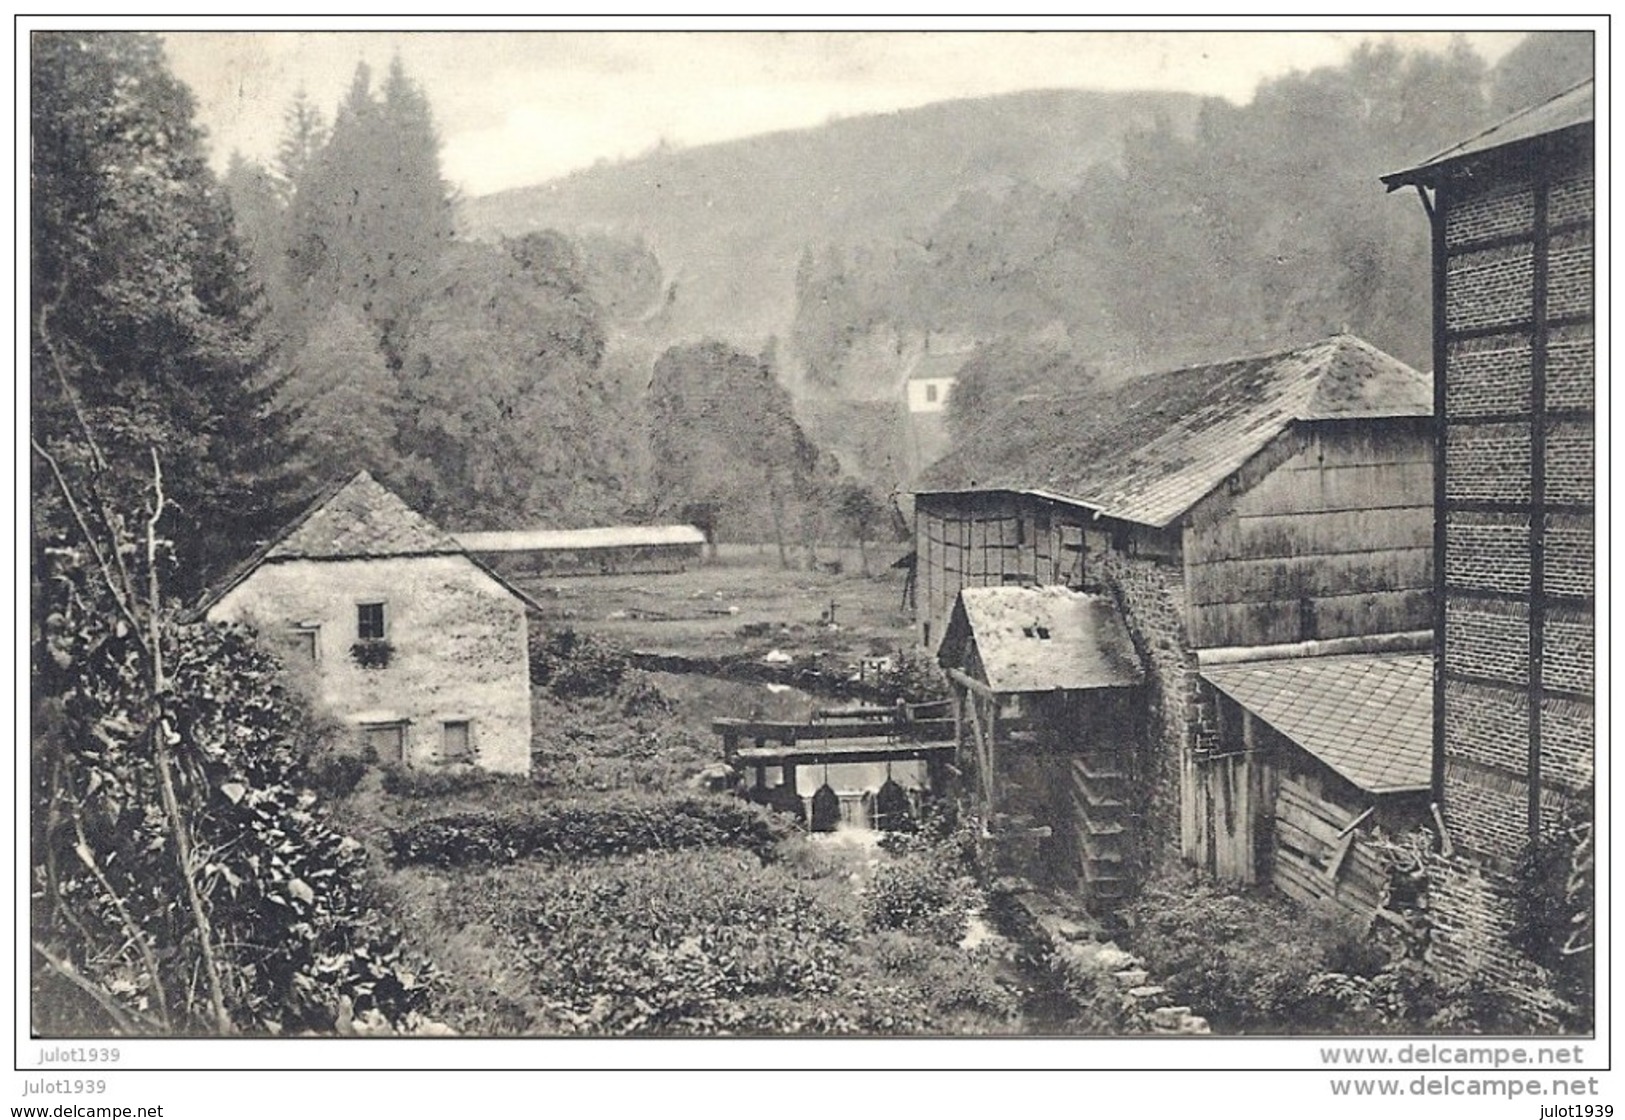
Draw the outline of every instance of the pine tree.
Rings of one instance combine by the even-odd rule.
[[[378,328],[393,358],[398,362],[394,334],[409,306],[421,296],[452,236],[452,199],[439,171],[438,142],[427,100],[396,58],[379,99],[372,89],[371,70],[359,63],[349,91],[338,110],[328,141],[297,184],[292,211],[291,260],[306,308],[312,316],[335,301],[357,308]]]
[[[223,193],[207,166],[190,93],[167,69],[160,39],[140,33],[38,33],[32,38],[32,293],[31,384],[35,441],[69,468],[82,468],[117,508],[140,509],[138,489],[151,475],[151,456],[159,453],[170,500],[166,534],[175,540],[181,586],[194,586],[261,537],[286,514],[296,485],[279,466],[288,456],[287,417],[270,406],[275,389],[254,331],[261,306]],[[43,484],[35,489],[40,530],[48,536],[56,513]],[[107,461],[95,462],[84,437],[88,424]]]
[[[279,194],[284,205],[290,204],[328,138],[328,132],[325,119],[319,108],[311,102],[302,86],[296,93],[284,115],[284,132],[273,168]]]

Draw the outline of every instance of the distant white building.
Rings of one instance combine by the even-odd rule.
[[[946,419],[946,410],[960,370],[969,357],[969,350],[939,350],[937,340],[932,339],[914,363],[904,384],[904,397],[909,423],[911,476],[924,469],[947,451],[950,443]]]
[[[945,410],[959,371],[967,359],[967,352],[937,352],[929,350],[921,355],[910,371],[906,384],[906,404],[910,414],[922,414],[939,413]]]

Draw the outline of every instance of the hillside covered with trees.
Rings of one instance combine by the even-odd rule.
[[[920,340],[947,334],[969,344],[960,422],[995,396],[1106,380],[1298,343],[1346,328],[1415,366],[1428,366],[1428,238],[1414,197],[1385,197],[1378,179],[1590,74],[1591,40],[1585,33],[1538,33],[1491,67],[1462,39],[1440,54],[1373,40],[1341,65],[1294,73],[1262,85],[1247,104],[1160,94],[1115,95],[1054,91],[959,102],[602,165],[541,186],[466,201],[466,225],[473,236],[492,239],[534,228],[607,231],[654,245],[669,273],[671,306],[651,329],[665,345],[713,334],[749,351],[775,345],[781,374],[800,399],[893,400]]]
[[[750,416],[727,454],[717,454],[716,417],[662,379],[682,376],[691,347],[662,354],[649,330],[666,309],[670,286],[661,262],[639,238],[534,230],[488,243],[457,236],[457,199],[441,174],[437,129],[422,91],[396,58],[380,85],[363,64],[331,120],[302,96],[287,107],[279,156],[270,168],[235,159],[225,180],[240,235],[268,305],[260,334],[307,478],[339,477],[363,466],[417,507],[452,527],[574,527],[707,510],[729,530],[763,540],[799,540],[831,506],[829,487],[810,466],[821,458],[792,419],[772,376],[731,384],[733,423]],[[774,517],[759,516],[753,484],[762,475],[775,481]]]

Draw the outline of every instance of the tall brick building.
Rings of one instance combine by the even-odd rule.
[[[1593,84],[1589,80],[1384,181],[1390,189],[1416,187],[1431,218],[1437,423],[1435,570],[1437,604],[1433,787],[1456,859],[1443,859],[1434,878],[1437,962],[1458,980],[1485,973],[1515,988],[1539,979],[1509,946],[1511,871],[1527,843],[1552,828],[1565,803],[1588,792],[1593,780],[1594,532]]]

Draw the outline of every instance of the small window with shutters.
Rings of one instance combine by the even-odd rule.
[[[449,761],[466,761],[472,758],[471,721],[458,719],[443,721],[442,757]]]

